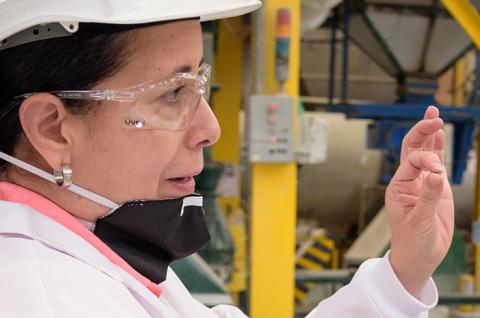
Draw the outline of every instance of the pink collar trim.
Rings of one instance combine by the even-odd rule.
[[[150,290],[154,294],[159,298],[162,292],[159,285],[155,284],[132,268],[128,263],[112,250],[73,216],[63,209],[46,198],[28,189],[6,182],[0,182],[0,200],[14,202],[30,206],[37,211],[59,223],[85,240],[113,263],[121,268],[132,276]]]

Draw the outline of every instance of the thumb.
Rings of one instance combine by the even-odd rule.
[[[444,183],[445,179],[442,173],[436,173],[428,172],[426,176],[422,185],[417,203],[415,207],[415,213],[420,215],[426,218],[431,217],[435,215],[436,211],[435,211],[439,203],[443,193]]]

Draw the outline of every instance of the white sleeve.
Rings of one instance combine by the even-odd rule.
[[[386,317],[407,318],[427,318],[429,310],[435,306],[438,300],[438,295],[436,287],[432,279],[430,278],[423,290],[419,299],[417,299],[408,293],[396,276],[391,266],[387,253],[383,258],[369,259],[362,264],[352,280],[349,284],[345,286],[332,296],[321,302],[306,318],[322,318],[326,317],[347,318],[353,317],[366,318],[382,318]]]

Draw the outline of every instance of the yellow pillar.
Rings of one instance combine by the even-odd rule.
[[[442,0],[443,3],[450,12],[457,22],[469,36],[477,47],[480,48],[480,14],[473,4],[468,0]],[[473,222],[480,222],[480,143],[480,136],[477,139],[477,165],[475,210]],[[480,247],[477,243],[475,246],[475,281],[476,291],[480,293]],[[455,93],[455,104],[462,102],[459,97],[458,101]],[[456,89],[458,89],[457,82],[457,75],[455,75],[455,81]],[[456,66],[455,73],[457,73],[458,66]]]
[[[243,47],[244,35],[243,17],[238,17],[219,21],[218,37],[215,60],[216,83],[220,84],[220,90],[213,95],[214,99],[212,103],[214,107],[214,111],[222,129],[222,137],[212,148],[212,159],[238,167],[240,154],[239,116],[241,108]],[[234,269],[231,281],[228,287],[233,297],[237,298],[235,294],[246,290],[247,285],[246,244],[246,235],[245,218],[240,207],[240,200],[238,196],[221,197],[217,200],[223,210],[227,212],[226,218],[235,244]]]
[[[475,211],[473,217],[473,222],[480,222],[480,136],[477,136],[476,140],[477,152],[476,188],[475,201]],[[480,294],[480,248],[479,244],[475,244],[474,249],[475,256],[474,277],[475,291]]]
[[[294,316],[294,269],[297,192],[297,168],[295,163],[279,164],[263,164],[252,164],[251,171],[251,233],[250,302],[250,317],[255,318],[276,317],[274,318],[290,318]],[[276,19],[277,9],[284,8],[289,8],[291,12],[290,73],[290,78],[285,84],[285,93],[294,97],[295,106],[298,102],[299,88],[300,19],[301,0],[263,0],[263,32],[254,36],[261,36],[263,45],[264,94],[278,94],[279,86],[275,79],[275,49]],[[294,107],[295,115],[298,110]]]
[[[241,17],[237,17],[220,21],[219,25],[217,46],[215,60],[215,80],[220,86],[220,90],[213,95],[213,104],[215,114],[220,124],[222,135],[220,139],[212,148],[212,158],[216,161],[226,162],[232,164],[238,164],[240,153],[239,116],[241,107],[242,71],[243,33],[242,31],[243,25]]]
[[[475,210],[473,214],[473,218],[472,222],[480,222],[480,136],[477,136],[476,140],[477,152],[477,160],[475,190],[476,190],[475,195]],[[476,293],[480,293],[480,246],[477,242],[474,246],[474,284]]]
[[[476,136],[476,141],[477,163],[475,189],[475,209],[472,220],[473,223],[480,222],[480,136]],[[480,244],[474,244],[475,263],[474,264],[474,280],[475,292],[480,293]]]

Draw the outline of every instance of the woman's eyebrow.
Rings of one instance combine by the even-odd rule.
[[[174,69],[173,73],[179,73],[190,72],[192,71],[192,67],[189,65],[182,65],[184,66],[180,66],[175,69]],[[204,57],[203,56],[198,65],[198,66],[202,65],[204,61]]]

